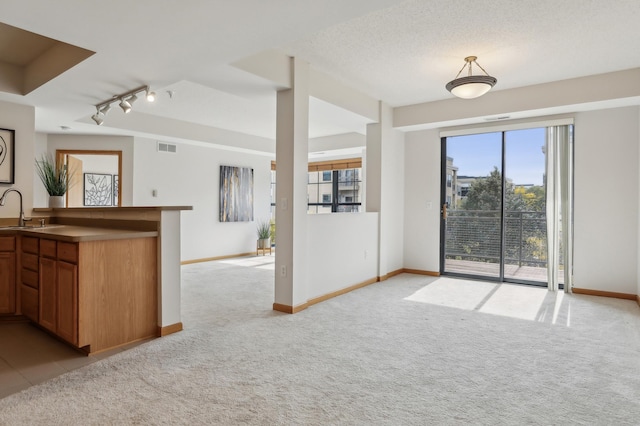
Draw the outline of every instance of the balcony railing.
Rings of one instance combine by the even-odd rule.
[[[501,226],[500,211],[485,211],[453,210],[448,212],[445,239],[445,258],[490,263],[499,263],[501,257]],[[510,265],[537,267],[545,268],[547,263],[546,220],[544,212],[521,211],[506,211],[504,218],[505,222],[503,251],[505,264]]]

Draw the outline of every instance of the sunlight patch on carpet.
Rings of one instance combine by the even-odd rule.
[[[449,307],[507,317],[556,324],[570,325],[569,305],[563,304],[563,292],[549,292],[546,288],[520,285],[495,283],[488,282],[441,277],[421,288],[404,299],[410,301]]]

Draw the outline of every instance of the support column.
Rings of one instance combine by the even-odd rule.
[[[378,212],[379,221],[378,230],[379,234],[378,261],[378,279],[383,280],[401,270],[403,265],[403,224],[404,220],[402,215],[404,203],[404,138],[403,133],[393,130],[393,117],[392,108],[380,101],[379,122],[367,125],[366,168],[366,212]]]
[[[277,95],[276,152],[276,247],[275,272],[275,297],[273,309],[289,313],[294,313],[305,308],[307,300],[307,209],[308,158],[309,86],[309,64],[295,58],[290,58],[291,74],[291,88],[279,91]]]

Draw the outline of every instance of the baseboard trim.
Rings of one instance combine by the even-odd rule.
[[[403,272],[406,273],[431,276],[435,277],[439,277],[440,273],[438,272],[422,270],[405,268],[404,267]]]
[[[305,303],[294,307],[287,305],[276,303],[273,304],[273,310],[290,314],[294,314],[303,310],[311,306],[358,289],[378,282],[378,278],[372,278],[363,282],[320,296],[309,300]]]
[[[621,293],[596,290],[576,288],[572,288],[572,293],[587,295],[605,297],[632,300],[638,301],[640,304],[640,297],[634,294]]]
[[[326,294],[309,300],[307,303],[308,306],[311,306],[341,295],[348,293],[355,290],[369,285],[378,282],[377,278],[373,278],[362,282],[337,291]]]
[[[157,336],[159,337],[163,337],[183,330],[183,325],[180,321],[179,323],[174,324],[162,327],[163,326],[159,326],[157,332]]]
[[[379,276],[377,279],[378,282],[381,282],[386,280],[392,277],[403,273],[405,271],[402,268],[394,271],[392,271],[382,276]]]
[[[273,306],[273,310],[289,314],[294,314],[299,312],[307,308],[309,303],[305,303],[294,307],[293,306],[276,303],[274,303]]]
[[[238,254],[228,255],[212,257],[196,259],[181,261],[181,265],[200,263],[212,261],[221,260],[232,258],[243,257],[257,254],[254,252],[248,252],[246,253],[242,253]]]
[[[28,323],[30,320],[26,317],[24,315],[20,315],[9,314],[5,315],[0,315],[0,323]]]

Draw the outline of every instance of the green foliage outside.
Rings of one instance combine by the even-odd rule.
[[[479,178],[472,182],[466,197],[459,209],[449,211],[446,240],[447,254],[448,258],[486,262],[498,262],[501,256],[500,249],[500,238],[501,234],[500,217],[502,193],[502,176],[499,169],[496,166],[486,178]],[[546,267],[546,230],[545,207],[545,188],[541,186],[521,187],[507,181],[505,185],[504,198],[505,204],[504,227],[505,225],[504,255],[506,262],[523,266]]]
[[[464,210],[482,210],[486,211],[490,210],[499,211],[501,208],[501,199],[502,175],[496,166],[487,178],[476,179],[471,185],[466,198],[461,207]],[[531,211],[540,212],[544,211],[545,205],[545,189],[541,186],[534,186],[527,188],[514,186],[512,182],[505,181],[505,210],[509,212],[514,211]]]

